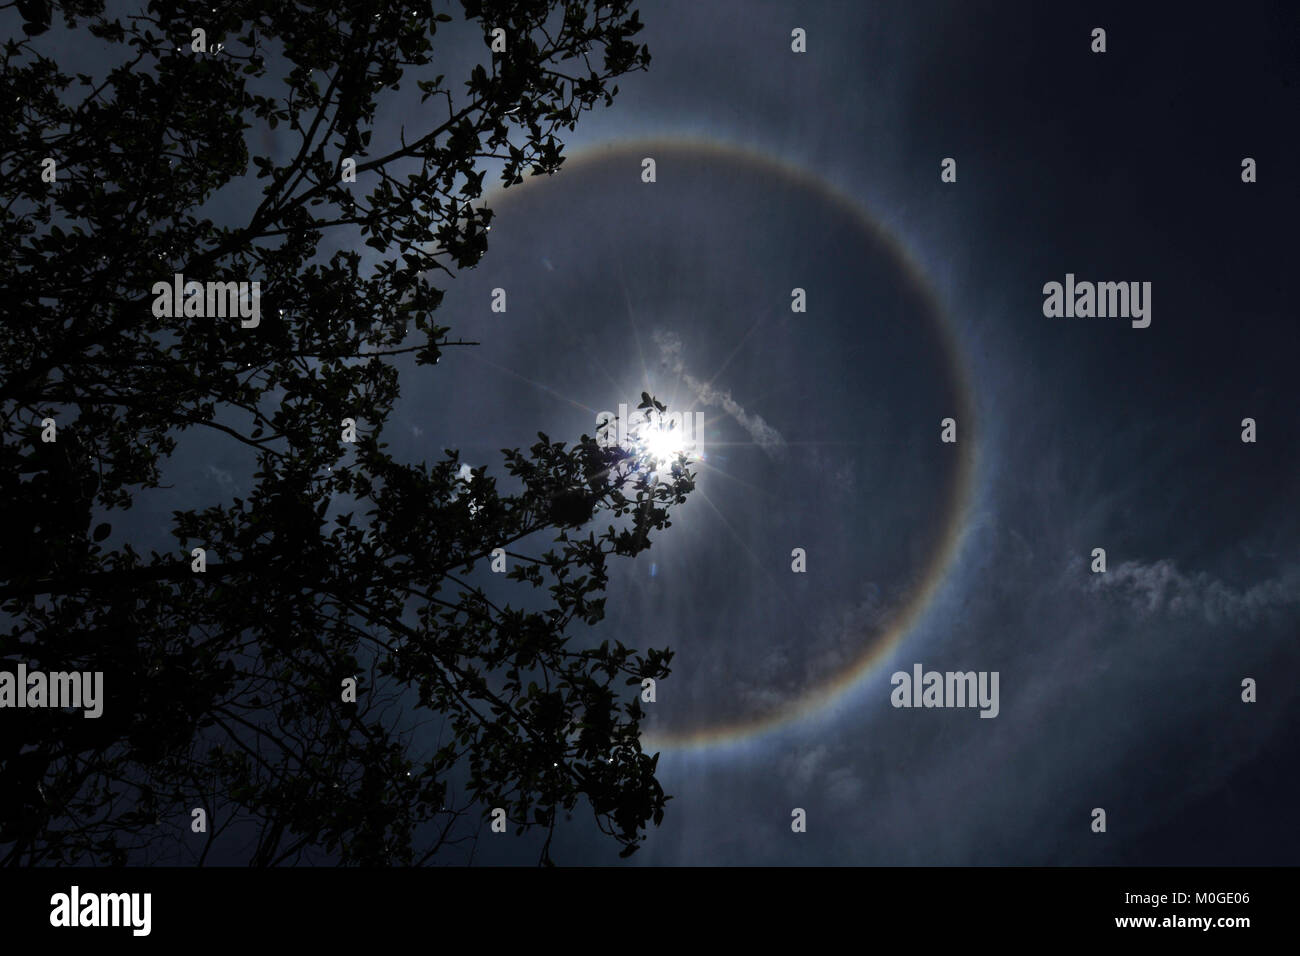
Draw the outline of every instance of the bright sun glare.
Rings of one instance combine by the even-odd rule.
[[[644,456],[657,468],[665,468],[676,462],[677,458],[687,450],[678,430],[664,427],[653,426],[643,430],[637,437]]]

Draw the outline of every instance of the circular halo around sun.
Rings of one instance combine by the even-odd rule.
[[[631,428],[638,452],[656,469],[684,459],[697,476],[697,487],[647,551],[632,561],[611,562],[605,621],[574,641],[616,639],[636,648],[671,646],[676,656],[642,722],[647,749],[697,748],[751,737],[815,711],[851,688],[896,645],[927,605],[953,555],[969,494],[977,436],[969,391],[945,318],[919,270],[898,243],[845,197],[808,174],[738,148],[678,141],[648,141],[591,149],[569,159],[558,174],[494,193],[491,249],[480,265],[449,282],[443,306],[456,333],[483,343],[442,365],[434,399],[448,421],[448,444],[476,463],[496,462],[500,447],[530,445],[539,429],[554,435],[594,434],[600,414],[633,413],[644,390],[695,428]],[[958,444],[940,443],[940,421],[950,416],[960,424]],[[499,288],[509,293],[508,312],[495,315],[484,306]],[[655,182],[641,181],[645,158],[655,159]],[[791,307],[801,290],[805,312]]]

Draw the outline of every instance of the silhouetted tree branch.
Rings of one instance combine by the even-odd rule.
[[[432,366],[455,341],[431,317],[443,298],[429,277],[474,265],[485,252],[491,213],[479,201],[490,156],[504,185],[561,167],[560,133],[618,90],[610,81],[649,62],[629,0],[461,0],[465,20],[373,0],[356,3],[155,2],[121,17],[96,0],[0,10],[28,35],[4,44],[0,106],[0,254],[7,335],[0,339],[0,512],[7,541],[0,555],[0,660],[48,670],[104,671],[108,699],[98,720],[42,708],[0,711],[0,860],[8,864],[151,861],[207,863],[219,840],[258,866],[324,859],[357,864],[422,863],[472,844],[487,808],[501,806],[518,829],[542,828],[546,861],[558,814],[589,802],[600,827],[631,853],[668,800],[639,741],[640,705],[625,687],[667,675],[672,652],[574,644],[573,631],[602,619],[607,558],[638,555],[693,486],[689,472],[649,475],[638,458],[584,436],[571,447],[543,436],[527,453],[505,449],[505,491],[482,468],[463,479],[455,452],[429,467],[394,460],[381,438],[399,389],[394,355]],[[142,554],[113,531],[113,515],[161,484],[162,463],[194,435],[239,443],[257,462],[250,494],[173,513],[176,552]],[[154,283],[258,281],[260,323],[156,314]],[[413,83],[446,118],[382,142],[373,122],[384,91]],[[99,78],[41,54],[41,36],[66,29],[120,62]],[[463,85],[438,74],[438,43],[471,41],[484,52]],[[488,593],[476,569],[497,548],[512,548],[511,599]],[[207,834],[190,832],[191,809],[208,812]],[[191,570],[191,548],[212,556],[202,574]],[[488,35],[504,28],[507,50],[489,51]],[[356,421],[356,444],[341,441],[342,419]],[[282,149],[258,156],[249,145],[278,140]],[[356,703],[342,700],[343,680],[356,680]],[[56,422],[57,441],[41,441],[45,418]],[[206,31],[205,52],[190,46],[197,28]]]

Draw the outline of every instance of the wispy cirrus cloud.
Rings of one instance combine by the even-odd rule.
[[[1092,590],[1117,593],[1128,597],[1136,611],[1152,616],[1166,614],[1198,616],[1213,624],[1230,622],[1254,623],[1268,615],[1300,604],[1300,565],[1285,566],[1274,576],[1244,588],[1236,588],[1205,572],[1183,572],[1170,559],[1162,559],[1148,564],[1130,561],[1091,577],[1088,585]]]
[[[732,396],[730,392],[716,389],[709,383],[699,380],[687,371],[682,356],[682,342],[675,333],[656,329],[653,337],[663,360],[674,373],[678,375],[691,391],[699,404],[709,407],[718,407],[732,417],[769,456],[778,457],[783,453],[785,442],[780,433],[757,414],[748,413]]]

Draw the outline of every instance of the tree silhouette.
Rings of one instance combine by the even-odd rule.
[[[562,165],[558,134],[618,91],[611,79],[650,62],[630,0],[461,0],[464,18],[386,3],[158,2],[119,18],[97,0],[0,7],[28,36],[4,44],[0,139],[5,336],[0,338],[0,505],[6,542],[0,553],[0,659],[48,671],[103,671],[106,701],[100,718],[46,708],[0,709],[0,859],[12,864],[207,860],[219,836],[255,865],[322,859],[361,864],[424,863],[457,846],[465,859],[487,811],[500,806],[515,829],[544,828],[543,861],[557,822],[585,800],[627,856],[662,815],[666,798],[639,743],[636,684],[667,675],[671,651],[578,646],[572,631],[601,620],[609,556],[636,556],[694,485],[682,461],[660,476],[629,449],[605,447],[590,437],[505,451],[506,485],[452,453],[433,465],[395,461],[381,436],[399,389],[393,355],[432,366],[455,341],[431,317],[443,296],[430,277],[474,265],[484,253],[491,210],[475,205],[490,167],[507,187]],[[113,530],[113,516],[161,485],[163,465],[179,444],[206,434],[244,445],[257,465],[251,494],[174,513],[175,552],[141,554]],[[260,323],[167,315],[153,289],[178,274],[194,282],[259,282]],[[383,94],[414,82],[425,110],[381,144],[373,123]],[[438,72],[435,47],[469,40],[483,48],[460,97]],[[510,558],[513,605],[475,577],[499,547]],[[68,32],[92,55],[59,65],[39,45]],[[191,831],[192,808],[207,811],[206,837]],[[248,144],[278,142],[279,154],[251,155]],[[365,265],[357,239],[377,251]]]

